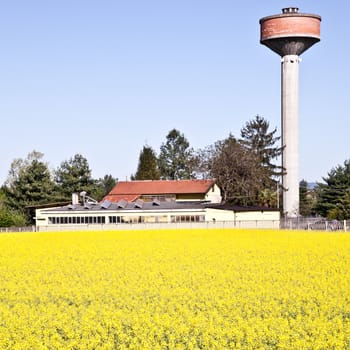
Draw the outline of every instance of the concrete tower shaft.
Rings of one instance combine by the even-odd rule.
[[[299,169],[298,150],[298,104],[299,56],[309,48],[320,40],[320,27],[321,17],[317,15],[299,13],[296,7],[283,8],[281,14],[265,17],[260,20],[260,25],[261,33],[260,42],[282,57],[281,82],[281,111],[282,133],[282,144],[283,148],[282,159],[282,165],[284,169],[284,174],[282,180],[284,190],[283,195],[283,206],[284,214],[289,217],[295,217],[299,215],[299,178],[298,167]]]
[[[299,56],[295,55],[287,55],[282,58],[281,74],[282,78],[281,85],[281,95],[282,102],[281,107],[282,129],[282,143],[283,147],[282,156],[282,164],[285,171],[282,179],[283,187],[286,191],[283,192],[283,206],[285,215],[292,217],[299,215],[299,146],[298,141],[299,137],[298,118],[298,106],[299,66]]]

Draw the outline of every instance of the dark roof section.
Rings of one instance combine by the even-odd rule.
[[[25,206],[26,209],[38,209],[53,208],[57,207],[64,206],[71,204],[71,201],[60,201],[62,202],[57,202],[42,204],[36,204]]]
[[[160,203],[156,205],[152,202],[142,202],[142,208],[135,207],[135,202],[125,202],[125,206],[121,207],[118,203],[111,203],[108,208],[106,208],[100,204],[90,204],[88,207],[80,205],[80,204],[72,206],[65,206],[57,208],[52,208],[45,210],[46,212],[83,211],[118,211],[134,211],[161,210],[167,210],[182,209],[186,210],[195,209],[205,209],[204,203],[198,202],[179,202],[172,201],[168,202],[157,202]]]
[[[165,210],[192,210],[190,209],[198,210],[208,208],[220,210],[228,210],[236,212],[270,211],[279,211],[279,209],[260,206],[251,206],[247,207],[230,204],[214,204],[206,202],[178,202],[172,201],[166,202],[143,202],[139,201],[138,203],[125,201],[122,208],[119,203],[110,203],[107,209],[105,205],[97,203],[83,206],[79,204],[73,206],[71,205],[55,208],[49,208],[44,211],[49,212],[61,212],[68,211],[72,212],[77,211],[132,211]]]
[[[279,209],[278,208],[274,208],[261,206],[240,206],[228,203],[217,204],[213,204],[209,203],[204,207],[209,208],[221,210],[229,210],[237,212],[244,212],[263,211],[279,211]]]

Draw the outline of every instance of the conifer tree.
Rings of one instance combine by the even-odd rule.
[[[42,161],[43,154],[39,152],[34,151],[29,153],[26,159],[16,159],[12,162],[8,177],[3,188],[6,198],[6,204],[9,209],[24,213],[27,215],[28,222],[32,222],[32,212],[30,212],[26,209],[28,206],[32,206],[40,204],[46,204],[54,200],[55,196],[55,186],[50,172],[46,163]]]
[[[158,168],[158,163],[156,154],[152,148],[146,145],[144,145],[139,157],[139,161],[138,165],[137,170],[134,176],[132,176],[132,179],[137,180],[157,180],[161,177]]]
[[[175,129],[172,129],[166,137],[166,142],[161,145],[158,161],[160,176],[163,179],[175,180],[186,179],[190,179],[194,177],[193,165],[194,159],[193,150],[190,146],[188,141],[182,133]]]
[[[87,159],[80,154],[76,154],[68,160],[62,162],[55,172],[55,180],[58,186],[58,191],[64,199],[70,200],[72,193],[79,193],[82,191],[86,191],[90,197],[94,197],[96,189],[96,181],[92,179],[91,170],[88,163]]]
[[[323,183],[319,183],[316,189],[317,199],[316,212],[323,217],[328,217],[334,219],[350,219],[350,213],[350,160],[345,161],[343,166],[339,165],[332,169],[328,174],[328,176],[323,178],[324,182]]]
[[[241,130],[241,138],[240,142],[246,147],[255,153],[259,159],[265,173],[264,187],[275,191],[276,185],[276,178],[282,174],[282,167],[274,163],[278,157],[282,155],[282,147],[278,146],[278,144],[280,137],[275,135],[278,129],[276,128],[269,132],[269,122],[258,114],[254,119],[247,122]]]

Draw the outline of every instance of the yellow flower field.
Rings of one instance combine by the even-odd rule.
[[[163,230],[153,231],[37,233],[0,234],[0,349],[36,350],[45,349],[317,349],[350,349],[350,233],[328,233],[252,230]]]

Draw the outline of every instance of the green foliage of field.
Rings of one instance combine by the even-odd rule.
[[[34,233],[0,234],[0,349],[251,349],[350,349],[350,235],[346,233],[321,233],[256,230],[164,230],[160,231]]]

